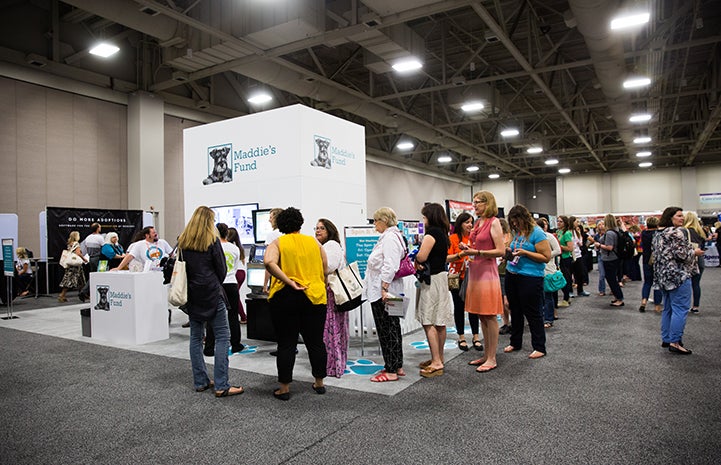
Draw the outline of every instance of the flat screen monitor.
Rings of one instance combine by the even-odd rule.
[[[264,254],[266,249],[266,245],[254,245],[251,249],[251,253],[250,257],[249,262],[262,264],[263,262]]]
[[[259,294],[263,291],[262,290],[265,278],[265,267],[262,265],[249,263],[247,269],[246,280],[248,287],[252,293]]]
[[[270,209],[257,209],[252,212],[252,219],[254,235],[254,243],[264,243],[267,236],[273,229],[270,223]]]
[[[224,223],[229,227],[233,227],[237,229],[241,243],[246,244],[252,244],[254,241],[253,230],[253,217],[252,212],[258,208],[258,203],[243,204],[220,206],[211,207],[215,214],[215,219],[216,223]]]

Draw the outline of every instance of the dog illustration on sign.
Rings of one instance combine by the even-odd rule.
[[[232,172],[229,166],[227,158],[231,150],[230,144],[225,146],[218,146],[209,148],[208,157],[213,160],[213,168],[209,172],[208,177],[203,180],[203,185],[209,185],[215,183],[224,183],[231,182],[233,179]]]
[[[317,149],[315,153],[315,158],[310,162],[311,166],[323,167],[327,169],[331,169],[331,159],[328,152],[331,140],[316,136],[314,139]]]

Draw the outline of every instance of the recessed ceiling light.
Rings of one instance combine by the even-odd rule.
[[[437,161],[440,163],[447,163],[452,161],[452,157],[448,155],[442,155],[437,158]]]
[[[492,173],[488,175],[488,178],[493,179],[498,179],[500,176],[501,175],[496,173]]]
[[[629,117],[629,121],[634,123],[639,122],[644,122],[649,121],[652,117],[651,115],[646,113],[647,114],[634,114]]]
[[[410,58],[399,61],[392,65],[393,69],[398,72],[405,73],[403,72],[408,72],[420,69],[422,67],[422,63],[418,59],[414,58]]]
[[[542,152],[544,150],[540,147],[531,147],[527,149],[527,153],[532,154],[537,154]]]
[[[106,43],[100,43],[95,46],[89,50],[89,53],[98,56],[105,58],[113,55],[119,51],[119,47],[112,44]]]
[[[636,157],[642,158],[644,157],[648,157],[652,155],[652,152],[648,151],[642,151],[637,153],[636,152]]]
[[[567,174],[571,172],[570,168],[560,168],[558,171],[558,173],[563,174]]]
[[[643,24],[649,22],[650,17],[650,13],[646,12],[641,13],[635,13],[617,17],[612,20],[609,27],[613,30],[623,29]]]
[[[471,165],[466,168],[466,171],[471,172],[475,172],[479,171],[480,168],[476,165]]]
[[[395,146],[400,150],[409,150],[414,148],[415,146],[413,142],[407,141],[402,141],[404,142],[400,142]]]
[[[476,112],[484,109],[484,105],[482,102],[478,101],[471,101],[473,102],[468,102],[462,105],[461,108],[464,112]]]
[[[643,137],[638,137],[633,140],[634,143],[637,144],[643,144],[651,142],[651,137],[645,136],[641,136]]]
[[[501,137],[514,137],[519,135],[519,130],[514,128],[508,128],[500,132]]]
[[[257,105],[263,104],[268,102],[272,100],[272,96],[268,92],[264,91],[259,91],[248,98],[248,102]]]
[[[642,162],[637,165],[641,168],[647,168],[652,166],[653,165],[652,162]]]
[[[546,165],[557,165],[559,162],[559,160],[554,158],[550,158],[552,159],[547,159],[545,162]]]
[[[647,86],[651,84],[651,79],[647,77],[632,77],[623,82],[623,88],[629,89]]]

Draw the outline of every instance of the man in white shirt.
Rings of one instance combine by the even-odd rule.
[[[150,226],[143,229],[141,232],[143,239],[133,243],[129,247],[124,258],[118,266],[113,271],[123,269],[127,264],[131,271],[141,271],[144,269],[146,262],[151,262],[151,268],[159,269],[161,258],[171,255],[173,248],[164,240],[158,238],[158,235],[154,227]]]
[[[81,250],[89,255],[90,272],[93,272],[97,270],[98,263],[100,259],[101,251],[104,244],[104,237],[100,234],[101,230],[101,226],[98,222],[91,225],[91,234],[86,237],[81,246]]]

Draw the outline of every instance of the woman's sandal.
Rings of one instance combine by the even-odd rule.
[[[529,354],[528,358],[533,359],[537,359],[545,356],[545,353],[535,350],[530,354]]]
[[[463,351],[468,351],[469,349],[469,347],[466,341],[464,340],[459,340],[457,343],[459,349]]]
[[[406,374],[403,370],[402,372],[402,368],[396,372],[397,376],[406,376]],[[379,372],[380,373],[385,374],[389,373],[384,369]]]
[[[484,364],[487,360],[488,359],[484,357],[479,359],[473,360],[469,362],[468,361],[468,365],[476,366],[480,366]]]
[[[222,391],[216,391],[215,393],[215,397],[226,397],[243,394],[244,393],[244,389],[240,386],[232,386]]]
[[[476,370],[476,372],[481,373],[486,373],[498,367],[496,366],[498,365],[480,365]]]
[[[215,386],[213,381],[208,381],[210,382],[206,385],[195,389],[196,392],[203,392]]]
[[[430,378],[443,375],[444,373],[444,369],[443,367],[439,368],[433,368],[429,366],[420,371],[420,375],[425,378]]]
[[[388,377],[388,373],[378,373],[377,375],[373,376],[370,380],[371,382],[375,382],[380,383],[385,382],[398,381],[398,378],[390,378]]]
[[[544,328],[548,329],[549,328],[553,327],[553,323],[549,322],[545,322],[547,323],[544,323]]]
[[[422,369],[427,367],[428,366],[432,363],[432,360],[427,360],[422,362],[417,366]]]
[[[481,341],[479,340],[474,340],[473,343],[474,349],[478,351],[482,351],[483,350],[483,346]]]
[[[511,352],[520,350],[520,348],[516,348],[510,344],[503,349],[504,353],[509,353]]]

